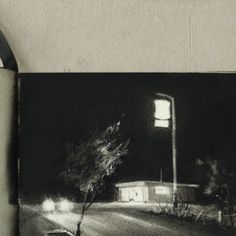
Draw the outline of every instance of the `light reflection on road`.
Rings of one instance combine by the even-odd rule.
[[[147,235],[151,236],[164,235],[179,235],[174,231],[166,227],[151,223],[146,220],[139,219],[133,216],[129,216],[125,214],[121,213],[113,212],[102,212],[98,215],[91,214],[85,217],[82,224],[82,229],[83,235],[90,236],[119,236],[123,235],[130,236],[128,235],[135,236],[140,236]],[[56,213],[54,214],[50,214],[44,215],[47,219],[55,223],[59,224],[63,226],[67,229],[75,233],[76,231],[76,225],[80,218],[79,214],[69,213],[64,213],[60,214]],[[184,236],[184,234],[182,231],[181,235]]]

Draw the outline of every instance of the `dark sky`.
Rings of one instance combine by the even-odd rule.
[[[236,136],[236,80],[234,75],[215,74],[117,74],[21,74],[21,170],[20,183],[21,191],[26,194],[31,194],[57,192],[62,192],[66,189],[58,175],[66,153],[66,144],[71,138],[79,140],[96,128],[103,130],[112,123],[121,120],[121,129],[123,136],[131,139],[129,153],[124,162],[110,180],[115,182],[126,180],[159,180],[160,167],[163,167],[163,180],[170,181],[172,177],[171,156],[171,133],[169,129],[153,128],[153,118],[155,93],[160,92],[169,94],[175,97],[176,102],[178,181],[196,183],[200,181],[196,173],[195,162],[196,158],[203,158],[209,155],[222,160],[231,168],[235,170]]]

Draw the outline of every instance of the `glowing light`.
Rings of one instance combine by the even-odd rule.
[[[161,127],[168,128],[170,123],[169,120],[171,118],[170,103],[171,105],[170,101],[163,99],[156,99],[158,100],[154,100],[155,108],[154,119],[155,117],[154,126],[155,127]]]
[[[5,66],[3,64],[3,63],[0,57],[0,68]]]
[[[156,119],[165,120],[171,119],[169,118],[171,117],[170,110],[170,101],[162,99],[158,99],[154,101],[155,107],[155,113],[154,115]]]
[[[53,200],[51,199],[47,199],[43,201],[42,206],[43,211],[50,212],[55,210],[55,204]]]
[[[169,126],[169,120],[155,120],[154,125],[154,127],[159,127],[168,128]]]
[[[58,204],[58,210],[64,212],[70,212],[73,208],[73,203],[68,201],[67,199],[61,199],[61,200]]]

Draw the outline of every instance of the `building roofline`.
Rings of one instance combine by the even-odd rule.
[[[173,183],[171,182],[152,181],[148,180],[143,180],[145,181],[137,181],[123,182],[115,184],[116,187],[120,188],[124,187],[128,187],[145,186],[149,186],[158,185],[156,184],[161,185],[159,184],[170,186],[168,185],[173,185]],[[177,186],[180,187],[190,187],[197,188],[200,186],[197,184],[192,184],[178,183]]]

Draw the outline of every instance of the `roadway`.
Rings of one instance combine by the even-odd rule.
[[[200,236],[213,236],[220,235],[224,236],[231,235],[235,235],[235,230],[234,233],[223,230],[217,227],[207,227],[197,223],[180,221],[176,219],[156,216],[139,210],[141,209],[118,207],[99,207],[91,207],[86,213],[81,228],[83,236],[158,236]],[[71,231],[71,232],[75,232],[77,223],[79,219],[79,209],[74,210],[76,211],[65,213],[57,213],[45,214],[43,215],[46,219]]]

